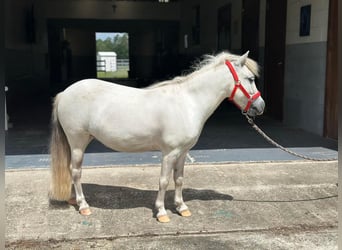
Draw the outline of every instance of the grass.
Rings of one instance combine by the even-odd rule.
[[[121,70],[118,70],[114,72],[97,72],[97,78],[128,78],[128,70],[123,69],[119,69]]]

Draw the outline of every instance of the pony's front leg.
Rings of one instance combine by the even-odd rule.
[[[175,197],[174,202],[175,200],[176,209],[179,214],[184,217],[188,217],[192,215],[186,204],[184,203],[182,194],[183,180],[184,170],[184,166],[186,157],[186,153],[180,157],[175,166],[174,171],[175,192]]]
[[[173,154],[171,153],[163,156],[161,172],[159,183],[159,189],[157,197],[155,204],[157,210],[157,214],[156,216],[159,222],[165,223],[170,221],[170,219],[165,209],[165,203],[164,205],[165,197],[166,189],[167,189],[171,175],[173,167],[177,160],[177,157]]]
[[[82,172],[81,166],[82,164],[84,152],[80,149],[73,149],[71,153],[71,157],[72,167],[71,171],[76,197],[76,202],[79,207],[79,212],[83,215],[90,215],[91,213],[89,206],[85,199],[80,181]]]

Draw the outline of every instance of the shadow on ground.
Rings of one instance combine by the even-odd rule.
[[[85,183],[81,185],[87,201],[90,207],[105,209],[129,209],[143,207],[150,209],[154,211],[154,203],[157,196],[157,191],[140,189],[120,186],[116,186],[102,185]],[[231,195],[220,193],[213,190],[203,189],[200,190],[196,189],[187,188],[183,190],[184,202],[195,200],[207,201],[216,200],[230,201],[234,199]],[[166,192],[165,203],[165,207],[174,207],[174,190],[170,190]],[[50,201],[50,209],[64,209],[70,206],[65,202]],[[175,209],[170,211],[177,213]],[[79,210],[76,206],[75,209]]]

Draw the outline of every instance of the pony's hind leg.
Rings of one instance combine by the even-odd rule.
[[[79,207],[79,212],[83,215],[90,215],[91,213],[88,203],[87,203],[85,198],[83,192],[80,179],[81,179],[82,171],[82,165],[84,154],[85,149],[91,140],[91,139],[90,135],[89,137],[82,137],[84,138],[78,137],[77,140],[77,144],[71,146],[71,173],[74,186],[75,195],[76,201],[76,203]],[[73,203],[73,200],[71,198],[70,203]]]
[[[186,153],[180,157],[175,165],[174,170],[175,193],[175,197],[174,199],[176,207],[177,212],[183,217],[187,217],[191,216],[191,213],[186,204],[184,203],[182,193],[183,182],[184,168],[185,161],[186,157]]]

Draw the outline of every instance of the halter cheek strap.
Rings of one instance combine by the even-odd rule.
[[[233,102],[238,108],[243,109],[235,102],[234,98],[238,88],[239,89],[240,89],[245,96],[247,97],[248,101],[246,107],[242,110],[246,113],[249,109],[252,103],[261,95],[259,91],[258,91],[254,94],[251,96],[243,86],[240,81],[236,72],[233,66],[230,61],[226,60],[225,63],[229,69],[234,79],[235,83],[234,89],[233,90],[229,98],[229,100]]]

